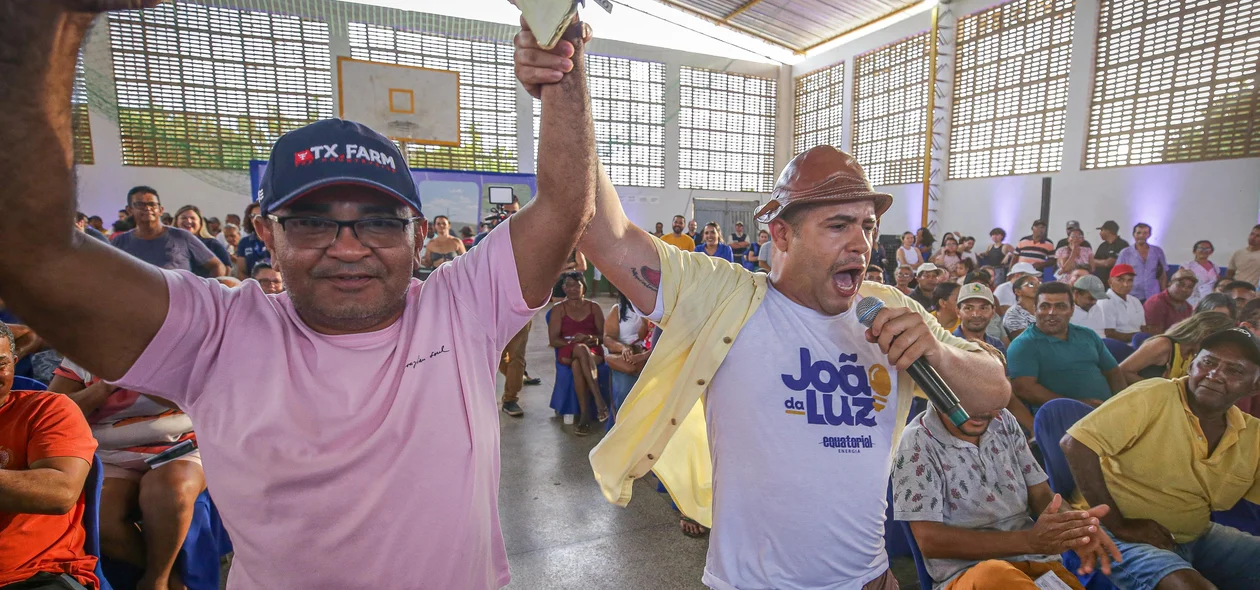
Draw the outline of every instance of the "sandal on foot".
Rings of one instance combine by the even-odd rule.
[[[705,538],[709,533],[709,529],[700,524],[696,521],[687,517],[681,517],[680,527],[686,525],[692,525],[702,532],[689,532],[686,528],[682,528],[683,534],[691,538]]]
[[[580,423],[575,426],[574,431],[575,436],[585,436],[589,435],[591,431],[591,426],[587,423]]]

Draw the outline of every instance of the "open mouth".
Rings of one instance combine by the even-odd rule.
[[[864,275],[864,268],[855,268],[843,269],[833,275],[833,283],[842,296],[846,297],[850,297],[856,294],[862,282]]]

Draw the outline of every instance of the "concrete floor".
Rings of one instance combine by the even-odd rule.
[[[513,577],[509,588],[524,590],[547,589],[700,589],[708,541],[688,538],[679,531],[678,518],[666,495],[657,493],[653,477],[635,481],[633,501],[624,509],[605,502],[592,476],[587,455],[600,439],[599,432],[584,438],[575,437],[549,407],[554,375],[554,353],[546,344],[546,328],[541,312],[534,322],[527,351],[527,364],[531,376],[542,378],[542,385],[524,388],[520,402],[526,414],[521,419],[502,415],[500,516]],[[913,563],[910,558],[894,559],[893,569],[904,589],[918,588]],[[616,302],[602,297],[598,300],[607,310]],[[503,381],[501,375],[497,383],[501,394]]]

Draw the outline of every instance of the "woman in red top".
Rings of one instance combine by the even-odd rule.
[[[579,436],[590,434],[589,405],[592,397],[598,411],[598,421],[602,423],[608,418],[608,408],[601,396],[596,375],[598,367],[603,362],[604,350],[600,344],[604,330],[604,316],[598,304],[584,298],[585,286],[582,275],[576,272],[565,272],[559,279],[558,286],[565,293],[565,298],[553,306],[550,316],[549,329],[550,346],[558,349],[558,360],[563,364],[572,367],[580,414],[574,433]]]

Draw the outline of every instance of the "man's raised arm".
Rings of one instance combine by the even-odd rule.
[[[542,100],[541,126],[538,145],[537,196],[510,219],[513,247],[524,299],[532,305],[541,304],[549,298],[556,280],[593,214],[597,159],[590,97],[586,82],[583,49],[589,34],[586,25],[573,24],[549,55],[565,74],[541,89],[536,87],[530,93]],[[522,30],[516,37],[517,46],[538,46],[522,18]],[[518,61],[517,71],[520,78],[521,67]]]
[[[121,378],[142,352],[165,320],[169,297],[161,272],[76,230],[72,223],[76,212],[70,108],[71,90],[80,43],[100,10],[154,6],[158,0],[0,0],[0,80],[0,146],[0,176],[6,180],[0,199],[0,294],[18,315],[61,352],[105,379]],[[81,289],[86,283],[100,288]]]
[[[538,185],[540,194],[553,193],[581,182],[585,186],[585,171],[592,165],[598,172],[594,178],[595,212],[578,245],[582,253],[640,310],[650,313],[654,310],[660,279],[660,261],[649,234],[632,223],[625,214],[613,185],[597,158],[593,132],[589,136],[572,133],[569,127],[579,126],[583,131],[593,128],[588,96],[583,92],[585,107],[569,116],[580,115],[582,121],[567,121],[553,111],[554,117],[548,119],[550,104],[547,99],[556,95],[550,90],[543,95],[544,104],[539,138]],[[550,51],[541,49],[526,26],[516,38],[516,74],[530,95],[538,97],[542,89],[563,85],[578,73],[567,58],[571,51],[563,41]]]

